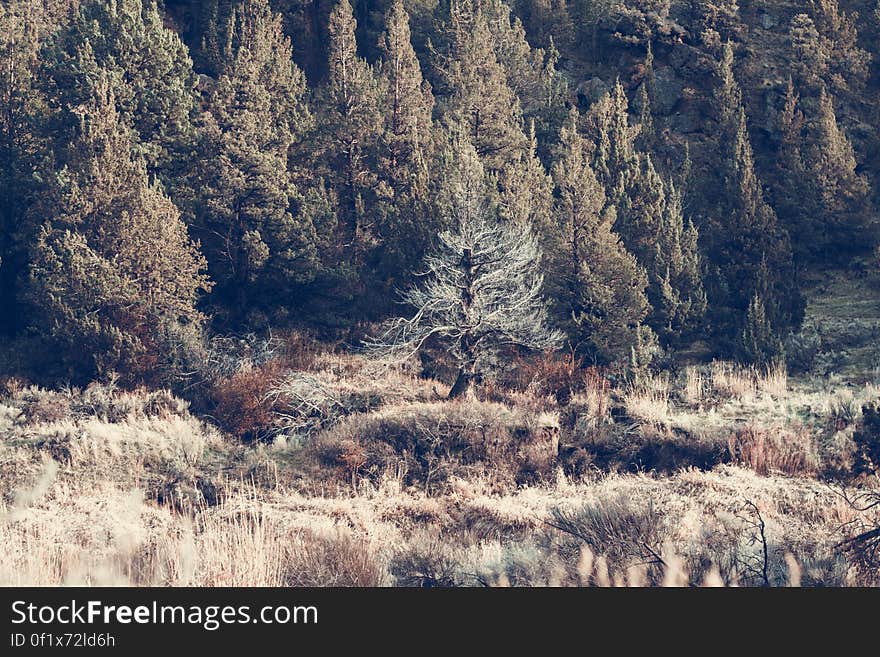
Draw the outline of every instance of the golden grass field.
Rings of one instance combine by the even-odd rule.
[[[535,392],[508,393],[508,399],[448,401],[433,397],[439,384],[393,372],[383,381],[365,373],[355,357],[326,356],[318,379],[341,400],[345,391],[376,392],[375,409],[343,416],[302,443],[280,435],[272,444],[243,445],[230,440],[168,393],[115,390],[111,385],[53,392],[10,384],[0,407],[0,493],[0,585],[124,584],[173,586],[402,585],[876,585],[877,572],[839,544],[878,522],[878,509],[861,510],[846,500],[872,484],[870,478],[830,477],[853,467],[855,430],[861,406],[879,395],[874,385],[814,389],[789,381],[782,369],[759,372],[721,363],[684,370],[675,380],[663,375],[621,388],[586,389],[561,409]],[[555,441],[560,444],[549,461],[540,448]],[[511,441],[532,446],[532,451],[508,449]]]

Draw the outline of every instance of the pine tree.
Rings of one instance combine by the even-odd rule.
[[[778,336],[799,325],[803,315],[803,302],[799,292],[793,264],[789,235],[779,224],[775,213],[765,200],[762,185],[755,172],[753,155],[739,88],[733,74],[733,50],[728,42],[724,47],[718,73],[721,82],[716,91],[716,109],[719,120],[719,163],[724,187],[718,192],[719,203],[707,226],[701,233],[705,238],[707,255],[712,267],[708,294],[716,330],[719,336],[736,336],[745,322],[748,308],[758,284],[763,263],[768,263],[772,279],[765,281],[766,293],[762,298],[768,320]]]
[[[508,85],[506,72],[495,52],[487,15],[476,0],[450,0],[449,17],[445,32],[446,51],[439,55],[436,64],[446,97],[440,107],[447,123],[458,123],[465,127],[469,138],[489,171],[496,172],[517,159],[528,146],[523,129],[522,109],[514,91]]]
[[[805,170],[817,201],[819,226],[816,250],[820,253],[829,247],[839,252],[870,248],[877,242],[869,208],[870,188],[866,177],[857,172],[857,163],[852,145],[844,132],[838,125],[831,96],[823,89],[820,94],[816,115],[807,125],[808,143],[805,154]]]
[[[175,206],[148,175],[143,158],[134,147],[134,137],[118,112],[109,77],[95,82],[96,97],[74,112],[79,123],[78,134],[63,154],[65,164],[46,191],[36,212],[48,218],[33,249],[31,268],[31,294],[44,316],[37,330],[51,334],[60,347],[60,358],[70,366],[69,375],[76,381],[116,371],[129,381],[156,377],[183,331],[199,325],[204,317],[194,308],[200,291],[211,287],[203,271],[205,263],[189,236]]]
[[[373,229],[370,209],[374,202],[377,137],[381,134],[382,118],[380,111],[380,89],[375,73],[368,63],[357,55],[357,45],[355,39],[356,23],[349,0],[340,0],[330,15],[328,30],[330,47],[328,79],[320,91],[317,102],[318,132],[321,141],[319,167],[338,196],[338,211],[341,229],[340,244],[345,244],[348,252],[337,254],[341,259],[357,266],[367,245],[373,240]]]
[[[170,184],[179,173],[179,165],[190,141],[192,130],[191,120],[195,105],[195,78],[187,48],[175,32],[166,28],[155,0],[115,0],[108,2],[89,0],[83,3],[70,22],[63,27],[47,49],[45,81],[55,104],[60,107],[75,107],[89,101],[97,92],[95,85],[107,73],[122,120],[137,131],[136,147],[142,149],[150,170],[158,172]],[[65,143],[78,127],[73,121],[54,127],[59,143]]]
[[[315,273],[317,253],[313,210],[306,190],[298,188],[287,162],[291,148],[311,128],[312,120],[304,101],[305,78],[292,61],[290,41],[283,33],[280,18],[272,12],[267,0],[247,0],[231,15],[229,32],[233,37],[225,51],[223,72],[207,99],[207,110],[199,120],[198,156],[190,176],[193,233],[201,240],[211,275],[217,284],[214,302],[230,309],[233,320],[240,322],[253,306],[268,309],[286,304],[297,283],[308,281]]]
[[[386,29],[379,44],[382,55],[379,76],[381,95],[381,112],[384,124],[377,148],[377,169],[380,195],[387,201],[376,214],[378,243],[372,268],[378,279],[377,284],[387,289],[386,297],[391,297],[390,290],[397,287],[420,262],[426,249],[436,234],[436,222],[431,218],[429,187],[436,144],[432,116],[434,100],[430,85],[424,80],[411,40],[409,18],[402,0],[395,0],[386,15]]]
[[[560,155],[552,170],[556,191],[553,230],[547,234],[547,251],[550,261],[552,294],[559,304],[564,326],[574,347],[599,361],[624,360],[644,336],[645,328],[642,323],[650,310],[646,296],[647,276],[632,255],[628,253],[613,230],[614,208],[607,208],[604,191],[592,168],[590,144],[579,133],[577,112],[573,109],[561,132]]]
[[[27,249],[36,234],[33,222],[28,221],[27,212],[31,197],[40,188],[34,172],[39,169],[41,156],[46,148],[38,125],[49,113],[43,96],[38,89],[39,54],[45,17],[40,6],[25,0],[15,0],[0,6],[0,85],[0,309],[0,335],[13,336],[24,328],[26,321],[21,292],[21,278],[27,267]]]

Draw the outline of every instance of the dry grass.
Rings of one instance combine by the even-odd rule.
[[[761,372],[756,375],[758,390],[770,395],[776,399],[780,399],[784,397],[788,391],[788,375],[784,364],[777,363],[768,366]]]
[[[856,511],[815,477],[827,473],[830,454],[854,449],[852,435],[861,426],[855,410],[878,395],[876,389],[818,390],[771,375],[716,364],[709,381],[696,370],[674,386],[667,376],[654,376],[624,390],[611,390],[604,378],[577,391],[564,406],[552,406],[521,391],[515,405],[475,400],[448,402],[425,396],[435,384],[412,379],[403,371],[390,373],[387,395],[380,376],[359,391],[376,397],[314,432],[314,444],[239,446],[187,412],[172,396],[94,386],[87,391],[48,391],[20,386],[0,402],[0,585],[71,584],[337,586],[390,585],[758,585],[762,554],[754,528],[759,513],[767,529],[770,584],[878,584],[878,576],[835,548],[851,528],[878,526],[880,509]],[[328,370],[314,375],[334,393],[352,400],[367,373],[354,359],[326,355]],[[726,390],[746,389],[745,397],[719,399],[721,380]],[[610,474],[618,466],[666,474]],[[583,469],[571,466],[577,449],[586,455]],[[698,399],[702,401],[677,408],[671,399]],[[842,472],[851,455],[834,461]],[[551,526],[561,518],[570,520],[565,529]]]
[[[791,427],[787,428],[758,426],[753,424],[746,427],[731,436],[728,442],[728,448],[734,461],[747,466],[756,472],[764,475],[775,472],[796,475],[815,475],[819,469],[820,465],[817,445],[811,433],[802,427]]]
[[[726,397],[732,397],[740,399],[749,399],[754,397],[757,392],[757,383],[752,369],[739,367],[731,363],[715,360],[712,364],[712,386],[716,393]]]
[[[624,394],[624,403],[627,415],[648,425],[664,429],[669,425],[670,409],[670,387],[668,374],[646,376],[642,381],[628,387]]]
[[[698,367],[692,366],[688,366],[685,371],[685,377],[684,398],[686,402],[691,405],[698,405],[704,400],[706,382],[702,373]]]
[[[552,486],[525,488],[503,495],[482,491],[478,482],[461,482],[461,488],[441,498],[428,498],[390,486],[351,498],[316,498],[285,491],[242,490],[219,506],[184,516],[146,502],[136,493],[107,488],[86,494],[57,483],[15,514],[6,508],[0,521],[0,584],[109,584],[126,583],[183,586],[240,585],[253,586],[318,585],[617,585],[750,584],[753,572],[747,567],[754,555],[754,529],[747,501],[755,500],[767,527],[773,584],[787,585],[790,560],[795,559],[805,583],[845,584],[871,581],[862,573],[850,572],[832,549],[844,522],[870,519],[846,506],[830,490],[808,480],[758,476],[742,469],[725,468],[713,473],[688,472],[662,479],[641,476],[609,477],[589,484],[563,480]],[[471,525],[476,516],[499,525],[493,535],[476,540]],[[512,535],[505,527],[519,528]]]

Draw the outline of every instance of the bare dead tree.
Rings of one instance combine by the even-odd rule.
[[[844,524],[842,528],[847,533],[847,538],[839,542],[835,547],[844,552],[848,552],[870,568],[880,567],[880,525],[875,512],[873,522],[868,514],[876,509],[880,509],[880,491],[872,489],[849,492],[844,488],[830,487],[833,492],[843,498],[850,507],[859,512],[859,516]]]
[[[767,587],[771,586],[769,575],[770,560],[769,547],[766,531],[766,525],[758,506],[750,500],[746,500],[746,508],[752,513],[751,517],[737,516],[756,532],[749,540],[749,545],[760,544],[761,555],[756,558],[738,559],[746,571],[759,578],[763,586]]]
[[[440,234],[437,251],[425,259],[424,283],[406,290],[402,301],[415,311],[409,318],[400,317],[387,324],[379,335],[365,342],[366,351],[381,361],[399,363],[413,357],[431,338],[443,342],[458,364],[458,376],[449,394],[450,399],[466,393],[487,357],[507,344],[542,350],[559,346],[563,334],[547,327],[547,307],[542,295],[543,280],[538,271],[541,255],[537,241],[527,226],[498,222],[488,200],[482,192],[482,168],[466,160],[461,166],[465,169],[451,195],[453,229]]]

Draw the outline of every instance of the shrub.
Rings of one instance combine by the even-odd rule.
[[[407,546],[399,550],[391,559],[389,569],[399,587],[446,588],[461,586],[463,582],[459,569],[460,556],[443,541],[436,537],[414,537]]]
[[[33,425],[46,424],[74,418],[98,418],[109,423],[119,423],[136,418],[182,416],[188,415],[188,403],[176,397],[166,389],[150,390],[143,388],[124,390],[117,387],[113,378],[106,382],[93,382],[84,389],[72,388],[57,391],[47,390],[34,386],[18,388],[11,396],[17,406],[21,407],[28,422]]]
[[[657,563],[661,549],[664,535],[661,516],[650,502],[647,506],[634,505],[632,501],[622,495],[592,502],[574,510],[559,508],[553,509],[548,524],[581,544],[586,544],[593,552],[607,558],[610,565],[622,569],[637,563]],[[580,552],[580,545],[575,552]]]
[[[857,423],[862,409],[859,401],[850,390],[846,390],[831,397],[828,403],[829,421],[833,430],[837,431],[841,431]]]
[[[812,371],[817,357],[822,348],[822,342],[818,332],[814,326],[806,326],[797,333],[790,333],[785,342],[784,349],[786,363],[792,372],[806,373]]]
[[[811,475],[816,473],[820,466],[817,446],[814,438],[806,427],[798,427],[793,430],[777,427],[768,427],[752,424],[733,434],[728,441],[728,450],[733,461],[747,466],[756,472],[763,475],[778,472],[793,475]]]
[[[440,395],[437,391],[438,381],[414,378],[401,368],[379,368],[362,358],[348,355],[323,353],[315,358],[312,371],[293,371],[280,378],[268,395],[276,412],[276,424],[285,435],[299,439],[312,437],[317,431],[329,429],[350,415],[368,413],[384,406],[437,399]]]
[[[353,445],[360,445],[366,455],[361,471],[374,480],[389,470],[403,467],[405,484],[419,485],[429,492],[432,486],[442,484],[453,474],[463,475],[491,471],[492,476],[510,482],[532,481],[552,475],[558,452],[559,427],[556,418],[544,414],[532,416],[496,403],[473,401],[424,403],[388,407],[369,414],[348,417],[333,428],[318,435],[312,448],[319,460],[349,478],[352,474],[350,461],[344,456],[353,452]]]
[[[864,473],[880,473],[880,403],[874,402],[862,406],[862,419],[853,435],[853,440],[856,446],[856,471]]]
[[[72,413],[72,407],[70,398],[66,395],[62,393],[53,391],[45,391],[35,397],[37,398],[31,404],[27,406],[25,413],[28,423],[36,425],[41,424],[47,424],[60,421],[69,418]]]
[[[271,360],[262,365],[243,368],[228,378],[222,379],[213,387],[212,395],[214,402],[213,416],[222,428],[238,439],[247,442],[265,440],[271,437],[277,429],[274,403],[270,394],[277,384],[283,372],[283,368],[279,360]]]
[[[354,537],[347,532],[337,531],[328,535],[323,535],[307,532],[297,537],[288,545],[286,558],[284,564],[284,581],[286,586],[307,587],[375,587],[383,584],[384,570],[375,552],[366,540]]]
[[[511,369],[514,374],[504,383],[518,390],[530,390],[541,396],[553,396],[561,406],[568,404],[573,395],[587,391],[592,387],[597,387],[602,381],[607,388],[607,381],[596,367],[585,368],[582,359],[571,353],[559,354],[552,352],[547,352],[530,359],[520,358]]]

